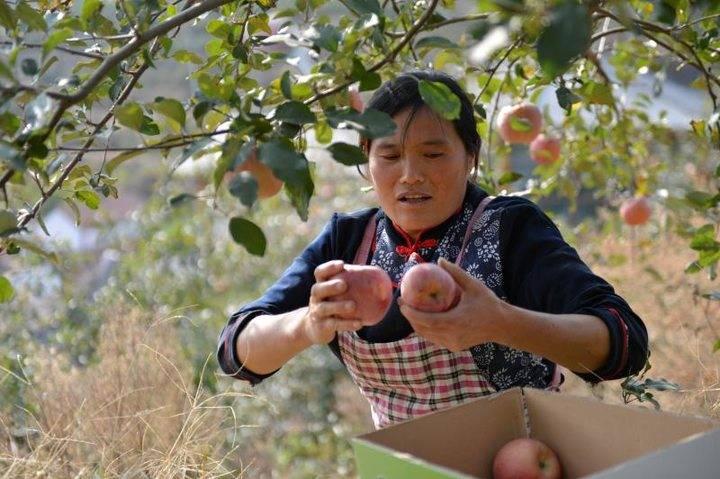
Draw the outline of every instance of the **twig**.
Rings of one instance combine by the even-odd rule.
[[[370,72],[375,72],[393,60],[397,55],[416,34],[429,19],[437,6],[439,0],[431,0],[431,4],[427,8],[423,15],[416,21],[408,32],[394,48],[381,60],[366,71]],[[352,84],[355,80],[350,80],[318,93],[303,102],[306,104],[311,104],[321,99],[334,94],[346,88]]]
[[[684,24],[672,27],[672,30],[681,30],[688,27],[704,21],[707,20],[720,17],[720,13],[716,14],[713,14],[693,20]]]
[[[55,46],[54,49],[75,55],[95,59],[104,60],[106,56],[100,54],[78,50],[62,46]],[[27,48],[42,48],[45,46],[43,44],[33,43],[22,43],[21,46]],[[14,45],[14,42],[8,41],[0,41],[0,45],[10,46]]]

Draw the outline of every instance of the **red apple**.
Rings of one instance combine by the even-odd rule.
[[[559,479],[563,476],[561,464],[555,452],[542,442],[531,438],[519,438],[506,443],[497,453],[493,461],[493,479]]]
[[[625,223],[632,226],[645,224],[649,220],[652,211],[648,199],[644,197],[634,197],[623,202],[620,208],[620,215]]]
[[[348,287],[346,292],[336,297],[337,301],[352,300],[356,303],[356,316],[361,320],[363,325],[368,326],[378,323],[385,315],[391,304],[393,295],[391,279],[385,271],[376,266],[344,265],[344,271],[332,277],[344,280]]]
[[[400,286],[401,297],[406,304],[418,310],[429,312],[440,312],[449,310],[456,305],[460,298],[460,290],[451,275],[435,263],[421,263],[410,268],[403,277]]]
[[[560,156],[561,144],[559,139],[551,137],[541,133],[529,144],[529,150],[531,158],[538,164],[550,164],[558,160]]]
[[[357,88],[350,87],[349,92],[349,100],[351,108],[352,108],[358,112],[362,113],[364,109],[364,103],[362,98]]]
[[[497,118],[497,123],[498,133],[506,143],[514,143],[527,144],[531,143],[540,132],[542,125],[542,115],[539,109],[534,105],[526,103],[522,103],[516,105],[503,107],[500,111]]]
[[[271,197],[277,194],[283,186],[283,182],[275,177],[271,169],[257,159],[256,151],[253,150],[246,160],[237,167],[233,171],[226,174],[226,179],[228,180],[240,172],[246,171],[250,173],[256,181],[258,185],[258,197],[262,199]]]

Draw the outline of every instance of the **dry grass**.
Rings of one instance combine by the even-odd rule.
[[[0,478],[43,477],[136,477],[159,478],[191,477],[196,478],[237,477],[241,471],[228,469],[225,455],[235,451],[225,443],[228,429],[235,427],[232,410],[224,405],[224,395],[212,396],[192,384],[192,365],[183,357],[173,325],[168,321],[151,321],[147,314],[132,309],[118,312],[102,327],[98,345],[98,363],[83,369],[70,367],[49,351],[38,354],[42,359],[33,363],[35,382],[29,387],[37,408],[24,435],[12,430],[7,420],[0,421]]]
[[[700,298],[697,293],[720,289],[717,283],[709,280],[706,273],[691,275],[684,273],[684,269],[696,256],[684,240],[668,235],[649,241],[650,231],[642,231],[635,245],[636,257],[631,261],[631,241],[625,238],[608,238],[597,244],[589,246],[580,254],[591,264],[594,271],[608,280],[644,320],[648,329],[651,345],[651,368],[645,375],[656,379],[664,378],[680,385],[680,390],[654,393],[664,410],[687,414],[720,417],[720,352],[713,354],[713,347],[720,329],[720,302]],[[607,382],[591,388],[571,374],[563,390],[571,394],[594,395],[608,402],[621,402],[619,381]],[[605,259],[622,255],[629,259],[623,265],[610,266]]]

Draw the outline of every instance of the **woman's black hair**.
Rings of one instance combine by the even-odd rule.
[[[481,140],[477,130],[472,104],[467,94],[454,78],[443,72],[432,70],[417,70],[404,73],[397,77],[384,83],[374,93],[366,106],[383,112],[392,116],[407,108],[411,108],[411,114],[408,122],[412,121],[412,118],[419,109],[426,105],[420,94],[418,86],[420,80],[443,83],[457,96],[461,104],[459,117],[451,121],[467,152],[473,156],[473,161],[476,173],[478,169],[478,161],[481,144]],[[372,139],[360,137],[360,145],[365,153],[369,153]]]

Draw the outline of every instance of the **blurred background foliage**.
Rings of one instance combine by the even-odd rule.
[[[350,84],[358,84],[364,100],[375,85],[405,69],[432,66],[458,76],[476,101],[476,116],[483,143],[478,183],[491,192],[521,194],[536,200],[557,220],[566,238],[599,273],[610,280],[647,322],[653,347],[653,375],[667,382],[609,383],[590,388],[570,376],[564,390],[613,402],[658,400],[655,389],[678,383],[660,402],[672,411],[718,416],[720,371],[715,351],[720,348],[716,267],[720,258],[719,225],[717,77],[709,72],[717,62],[720,39],[716,2],[612,1],[407,2],[363,0],[327,2],[321,0],[229,2],[128,55],[81,100],[70,105],[61,96],[76,94],[110,56],[122,50],[135,33],[172,19],[197,2],[8,2],[0,1],[2,56],[0,60],[0,182],[5,202],[0,217],[0,472],[33,477],[39,469],[51,477],[113,477],[122,473],[104,454],[133,457],[123,465],[146,477],[173,477],[186,465],[205,478],[246,472],[250,477],[351,477],[354,469],[348,438],[371,429],[368,409],[336,359],[324,348],[309,349],[256,389],[221,376],[213,357],[218,334],[232,311],[261,294],[323,226],[333,211],[350,211],[375,203],[349,157],[329,153],[332,142],[357,143],[357,133],[384,123],[380,117],[357,117],[350,109]],[[530,161],[527,146],[507,145],[498,137],[494,121],[500,107],[525,99],[543,110],[545,131],[562,139],[562,160],[547,166]],[[253,143],[275,147],[283,163],[260,157],[287,183],[280,195],[258,201],[251,183],[229,174],[248,154],[240,146]],[[148,447],[119,439],[144,437],[120,426],[143,429],[129,417],[160,425],[169,415],[177,420],[169,428],[182,438],[187,424],[198,425],[179,451],[158,434]],[[245,248],[259,245],[230,235],[227,219],[240,216],[260,225],[267,240],[264,256],[251,255]],[[653,219],[643,227],[628,227],[617,214],[621,202],[636,195],[651,199]],[[572,44],[565,37],[551,38],[569,24],[579,39],[573,51],[548,55],[540,44]],[[567,20],[590,18],[593,31],[584,31]],[[391,57],[388,52],[406,36],[410,40]],[[409,38],[410,27],[424,18],[425,24]],[[154,399],[167,396],[168,413]],[[97,418],[120,403],[125,408]],[[205,417],[204,401],[216,408]],[[139,354],[145,344],[157,354]],[[53,196],[47,188],[62,184]]]

